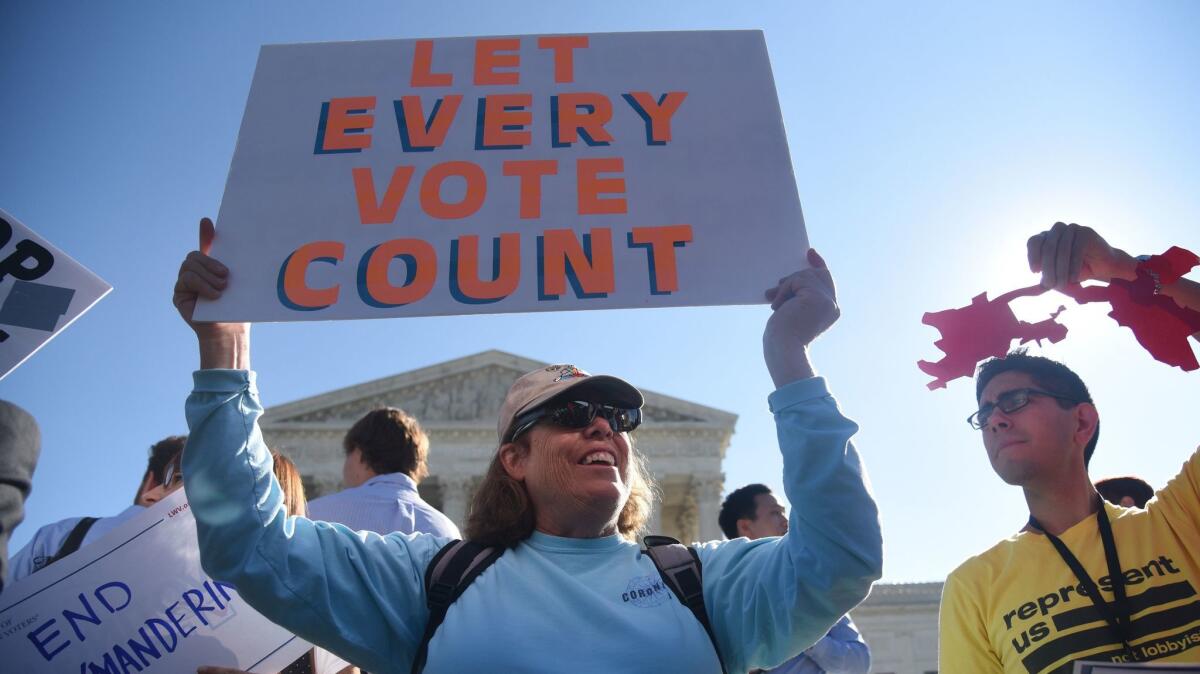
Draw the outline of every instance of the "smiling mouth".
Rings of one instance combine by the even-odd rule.
[[[616,463],[615,456],[611,453],[607,451],[595,451],[588,454],[579,461],[579,465],[588,466],[593,466],[616,467]]]

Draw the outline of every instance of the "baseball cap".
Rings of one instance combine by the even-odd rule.
[[[641,408],[645,400],[638,389],[622,379],[608,375],[591,375],[571,364],[556,364],[530,372],[517,379],[510,388],[501,406],[497,427],[498,437],[501,442],[518,416],[568,392],[578,399],[626,408]]]

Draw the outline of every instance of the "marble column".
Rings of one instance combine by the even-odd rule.
[[[720,540],[722,536],[718,521],[724,478],[723,473],[714,475],[703,476],[693,480],[693,491],[697,505],[699,540],[703,542],[714,540]]]
[[[460,530],[465,527],[471,483],[471,479],[467,477],[448,477],[440,479],[442,495],[442,512],[456,524]]]
[[[653,500],[651,514],[645,532],[646,534],[663,535],[662,524],[662,513],[664,497],[658,497]]]

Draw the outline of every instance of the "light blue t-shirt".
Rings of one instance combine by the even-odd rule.
[[[310,519],[341,523],[355,530],[365,530],[383,534],[394,532],[409,533],[419,532],[453,538],[461,538],[458,527],[445,515],[421,499],[414,481],[404,473],[390,473],[372,477],[361,485],[312,500],[307,504]]]
[[[374,673],[408,673],[428,618],[423,578],[430,560],[449,539],[423,534],[376,534],[286,515],[257,422],[262,411],[251,372],[231,370],[198,371],[186,411],[191,434],[184,456],[185,486],[196,522],[203,566],[213,578],[232,583],[252,606],[276,623]],[[793,506],[789,534],[777,539],[721,541],[699,545],[707,610],[730,673],[777,665],[815,643],[836,621],[863,598],[881,573],[882,546],[877,510],[867,488],[858,455],[849,440],[858,427],[839,413],[821,378],[792,383],[771,395],[784,461],[785,492]],[[425,671],[429,674],[494,671],[551,672],[720,672],[717,658],[700,623],[661,583],[652,561],[623,538],[567,539],[535,533],[485,571],[451,608],[432,641]]]

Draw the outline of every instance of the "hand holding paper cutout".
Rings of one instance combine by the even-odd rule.
[[[1130,328],[1138,342],[1157,360],[1190,372],[1200,367],[1187,337],[1200,333],[1200,309],[1195,302],[1161,294],[1161,287],[1178,283],[1181,277],[1200,262],[1199,257],[1177,246],[1139,265],[1130,255],[1109,245],[1096,231],[1086,227],[1058,222],[1051,229],[1031,237],[1027,244],[1030,271],[1042,273],[1041,285],[1015,290],[989,301],[983,292],[966,307],[924,314],[922,322],[938,329],[943,336],[935,343],[946,355],[938,362],[918,361],[918,368],[936,378],[927,385],[929,389],[943,388],[953,378],[972,376],[977,363],[988,357],[1005,355],[1015,337],[1023,343],[1044,338],[1056,343],[1066,336],[1066,328],[1054,321],[1062,307],[1047,320],[1032,324],[1017,320],[1008,303],[1019,297],[1038,295],[1053,287],[1080,303],[1107,302],[1113,307],[1109,314],[1118,324]],[[1192,301],[1197,296],[1196,285],[1186,281],[1185,295]],[[1081,280],[1104,280],[1108,285],[1079,286]]]
[[[1093,229],[1081,225],[1056,222],[1050,229],[1033,236],[1027,241],[1027,253],[1030,271],[1041,274],[1041,285],[1045,288],[1062,289],[1069,285],[1088,280],[1109,281],[1114,278],[1134,279],[1136,260],[1122,250],[1113,247]]]

